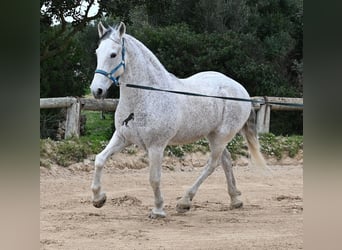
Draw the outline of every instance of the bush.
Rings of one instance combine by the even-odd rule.
[[[167,69],[178,77],[187,77],[200,71],[214,70],[223,73],[241,83],[247,90],[251,96],[272,96],[295,97],[301,96],[301,92],[295,85],[291,84],[291,80],[287,72],[279,65],[278,61],[284,59],[285,44],[279,44],[271,50],[274,51],[283,50],[282,54],[277,57],[274,55],[270,57],[271,49],[265,51],[265,45],[269,46],[269,40],[263,42],[256,37],[250,34],[242,34],[232,31],[227,31],[223,33],[197,33],[191,30],[187,24],[176,24],[176,25],[161,27],[139,26],[139,28],[131,27],[129,32],[144,43],[158,58]],[[283,112],[278,116],[272,116],[272,124],[271,131],[277,134],[302,134],[302,125],[303,121],[299,112],[295,115],[289,115]]]
[[[82,161],[90,155],[97,154],[108,144],[108,140],[91,140],[86,136],[79,139],[73,138],[67,140],[57,141],[53,141],[49,139],[40,140],[40,162],[41,166],[49,167],[51,164],[56,163],[62,166],[67,166],[74,163]],[[275,157],[279,160],[284,156],[295,157],[303,147],[303,136],[276,136],[270,132],[266,134],[261,134],[259,138],[262,153],[266,156]],[[165,154],[171,156],[182,158],[187,153],[201,152],[204,153],[209,152],[209,145],[207,140],[202,139],[194,143],[174,146],[167,146],[165,150]],[[242,136],[238,135],[227,145],[227,148],[231,154],[233,161],[242,156],[245,157],[249,154],[246,143]],[[124,152],[131,154],[136,154],[136,149],[129,149]]]
[[[60,53],[54,56],[41,61],[40,64],[40,98],[75,96],[81,97],[85,94],[89,87],[91,76],[93,74],[93,70],[89,63],[94,61],[94,55],[85,50],[85,42],[81,43],[82,39],[81,35],[73,37],[67,49]],[[51,138],[56,139],[58,126],[59,123],[65,121],[65,117],[61,114],[60,110],[40,110],[40,125],[40,138]],[[53,26],[45,29],[41,34],[41,46],[51,40],[50,38],[58,31],[58,26]],[[91,44],[91,40],[87,39],[87,45],[94,50],[94,43],[96,46],[96,39]],[[61,44],[56,44],[53,46],[64,46]]]
[[[259,135],[259,141],[261,146],[261,150],[263,154],[271,157],[276,157],[279,161],[283,156],[287,155],[293,158],[297,155],[300,149],[303,149],[303,136],[277,136],[271,133],[267,133]],[[206,139],[202,139],[194,143],[182,145],[172,146],[167,146],[165,151],[167,155],[182,158],[186,153],[197,152],[209,152],[209,145]],[[247,157],[249,154],[248,148],[244,138],[241,135],[237,134],[227,145],[226,147],[231,154],[233,160],[235,160],[240,156]]]
[[[228,31],[223,33],[196,33],[184,24],[179,24],[175,25],[162,27],[155,27],[145,26],[135,30],[133,25],[131,32],[135,37],[143,42],[159,59],[165,68],[179,77],[187,77],[200,71],[215,70],[223,73],[233,78],[245,86],[251,95],[285,96],[290,97],[298,95],[297,91],[288,81],[285,76],[271,60],[267,60],[267,54],[265,54],[262,42],[249,34],[240,34],[232,31]]]
[[[275,136],[274,134],[270,133],[260,134],[259,140],[261,145],[261,151],[266,155],[270,156],[274,156],[278,159],[280,160],[285,154],[287,154],[291,157],[292,157],[296,156],[300,149],[303,149],[303,137],[301,136],[290,136],[292,137],[284,136]]]
[[[87,155],[91,153],[90,149],[86,144],[82,143],[78,140],[73,139],[70,139],[63,141],[63,143],[59,143],[57,144],[56,153],[56,163],[62,166],[67,166],[75,162],[79,162],[84,160],[87,156]]]

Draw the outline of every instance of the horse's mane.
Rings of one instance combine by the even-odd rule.
[[[131,35],[127,34],[124,34],[125,44],[130,47],[130,51],[134,51],[134,56],[142,58],[144,60],[143,67],[150,67],[148,72],[155,72],[153,79],[154,78],[158,80],[159,84],[164,83],[162,84],[169,82],[170,79],[173,79],[175,81],[179,80],[177,77],[167,71],[163,65],[150,49],[146,47],[143,43]],[[114,26],[110,26],[107,30],[99,39],[99,43],[104,40],[110,38],[116,34],[119,24]],[[153,85],[156,83],[152,81],[148,83]],[[165,77],[169,80],[163,79]]]
[[[136,47],[140,49],[140,51],[144,53],[145,58],[146,58],[152,63],[156,66],[159,67],[164,70],[167,71],[160,61],[159,60],[152,52],[149,48],[148,48],[140,41],[134,37],[128,34],[125,34],[125,38],[132,41],[135,45]]]
[[[144,66],[149,67],[150,71],[151,73],[151,71],[155,72],[154,79],[155,77],[156,82],[149,82],[150,85],[154,85],[157,81],[159,85],[162,84],[166,84],[170,83],[170,79],[177,80],[179,79],[173,75],[167,71],[167,70],[159,60],[152,52],[151,50],[147,48],[144,44],[134,37],[128,34],[123,35],[128,44],[129,43],[135,47],[134,50],[142,55],[144,60],[145,61]],[[152,67],[155,70],[151,70]]]

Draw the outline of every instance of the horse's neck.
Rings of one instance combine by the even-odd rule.
[[[147,48],[140,42],[134,38],[128,35],[125,36],[126,45],[127,65],[124,74],[119,78],[122,85],[120,88],[120,100],[119,104],[120,108],[120,112],[127,113],[136,112],[137,108],[143,110],[154,101],[149,99],[152,98],[148,91],[134,88],[130,88],[125,86],[127,84],[150,86],[165,89],[172,89],[176,84],[177,86],[178,79],[170,74],[148,48]]]
[[[170,74],[164,67],[153,53],[146,47],[140,42],[131,36],[129,34],[125,36],[127,43],[126,47],[127,49],[127,56],[128,60],[127,65],[127,70],[122,76],[122,82],[127,83],[141,85],[163,87],[169,87],[170,81]]]

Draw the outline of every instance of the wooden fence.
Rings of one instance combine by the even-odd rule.
[[[40,98],[40,109],[57,108],[66,108],[67,112],[65,130],[65,138],[73,136],[80,137],[80,120],[81,110],[106,111],[115,111],[118,104],[118,99],[101,99],[103,100],[88,98],[62,97],[58,98]],[[271,110],[281,110],[286,111],[297,110],[302,111],[304,106],[292,106],[261,104],[255,104],[254,107],[257,111],[257,129],[258,133],[265,133],[269,132]],[[296,98],[274,97],[254,97],[251,99],[259,100],[261,101],[266,100],[271,102],[303,104],[303,98]]]

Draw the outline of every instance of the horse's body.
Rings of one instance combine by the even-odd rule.
[[[189,210],[191,201],[200,185],[213,171],[218,165],[222,165],[227,179],[228,191],[232,201],[231,207],[240,207],[243,203],[236,198],[241,194],[236,188],[229,152],[225,148],[228,142],[240,131],[245,135],[252,155],[258,165],[265,165],[259,150],[259,146],[252,123],[248,122],[248,117],[252,120],[254,114],[251,103],[183,95],[139,89],[129,88],[126,84],[144,85],[163,89],[197,93],[209,95],[249,98],[247,91],[237,82],[220,73],[211,71],[199,73],[185,79],[178,79],[167,71],[153,54],[140,42],[131,36],[125,34],[125,26],[122,22],[117,30],[112,28],[105,29],[100,22],[99,26],[100,44],[97,50],[98,68],[91,85],[91,90],[96,98],[103,98],[110,85],[120,77],[120,99],[115,115],[115,122],[116,130],[108,145],[95,159],[95,174],[92,186],[94,206],[101,207],[107,198],[101,190],[101,181],[102,169],[107,158],[130,144],[135,144],[146,150],[149,158],[150,172],[150,181],[155,197],[155,207],[150,214],[152,218],[165,216],[163,209],[163,200],[160,189],[160,183],[161,167],[164,149],[168,145],[189,143],[205,137],[209,140],[211,155],[203,172],[194,184],[178,202],[177,209],[180,213]],[[107,75],[116,66],[116,70]],[[119,56],[120,52],[122,54],[121,63]]]

